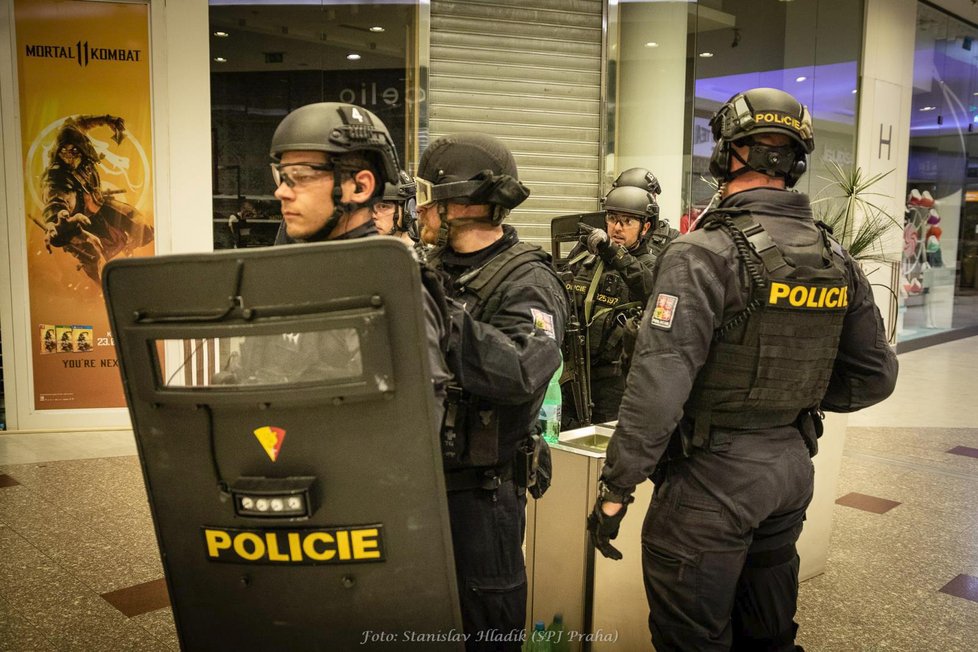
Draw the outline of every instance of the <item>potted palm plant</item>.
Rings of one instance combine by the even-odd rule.
[[[868,176],[858,167],[847,169],[833,161],[828,164],[829,177],[819,177],[828,182],[817,194],[811,203],[815,217],[831,228],[834,236],[855,260],[885,263],[892,263],[898,260],[894,255],[885,253],[882,243],[884,236],[894,228],[902,229],[903,225],[879,204],[879,198],[888,198],[885,194],[871,190],[876,184],[893,172],[892,170]]]

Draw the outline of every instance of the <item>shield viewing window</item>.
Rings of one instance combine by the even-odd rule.
[[[167,376],[157,361],[159,375],[165,387],[263,386],[358,379],[364,374],[359,332],[354,328],[329,329],[204,339],[157,340],[168,351],[182,351],[183,363]]]

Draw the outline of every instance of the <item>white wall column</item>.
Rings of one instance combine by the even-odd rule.
[[[618,59],[617,163],[608,185],[621,171],[634,167],[643,167],[652,171],[660,181],[664,192],[658,198],[661,215],[677,228],[682,214],[683,158],[685,115],[688,4],[684,2],[657,2],[653,3],[624,3],[620,5],[620,33]]]
[[[873,190],[884,195],[873,199],[901,223],[905,208],[909,149],[910,113],[912,97],[917,6],[916,0],[866,0],[866,6],[857,129],[856,165],[868,176],[891,171]],[[898,292],[900,254],[902,250],[902,227],[894,225],[884,240],[884,252],[895,261],[892,266],[879,265],[863,266],[873,283],[886,285]],[[884,288],[876,288],[876,300],[890,329],[896,317],[896,299]]]

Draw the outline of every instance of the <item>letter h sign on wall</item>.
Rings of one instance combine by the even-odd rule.
[[[880,131],[879,142],[878,159],[883,160],[882,153],[884,146],[886,147],[887,155],[886,160],[890,161],[890,147],[892,138],[893,128],[893,124],[885,125],[880,122]],[[884,128],[888,130],[884,139]]]

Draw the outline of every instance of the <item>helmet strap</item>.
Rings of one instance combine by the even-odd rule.
[[[404,212],[399,204],[395,202],[394,205],[395,207],[390,235],[393,235],[398,232],[407,232],[407,225],[402,224],[402,220]]]
[[[449,225],[447,217],[448,212],[446,203],[441,201],[436,203],[436,208],[439,219],[439,230],[435,245],[437,248],[443,248],[447,246],[449,241]]]
[[[729,181],[737,178],[749,172],[757,172],[737,151],[734,147],[730,147],[729,150],[731,156],[740,162],[744,166],[735,171],[727,171],[727,173],[725,181]]]
[[[436,203],[440,222],[440,226],[438,239],[436,244],[440,246],[449,243],[453,231],[455,231],[469,224],[478,223],[487,223],[493,226],[498,226],[502,220],[500,216],[497,221],[496,217],[501,210],[505,216],[505,209],[496,206],[491,213],[485,215],[456,217],[451,220],[448,219],[448,210],[446,201],[440,201]]]
[[[365,202],[346,202],[342,201],[341,171],[334,169],[333,174],[334,186],[331,194],[334,207],[334,211],[320,232],[324,234],[325,239],[329,239],[332,232],[337,226],[341,218],[345,215],[349,215],[362,208],[370,208],[376,200],[372,198]],[[393,234],[393,229],[388,235]]]
[[[502,223],[502,222],[508,214],[509,211],[503,207],[498,205],[494,205],[493,208],[492,213],[489,219],[494,226],[497,226]]]
[[[323,240],[328,240],[339,222],[344,213],[344,208],[341,202],[342,190],[340,183],[339,172],[334,169],[333,176],[334,186],[332,192],[332,201],[335,208],[323,226],[316,234],[321,235]]]

